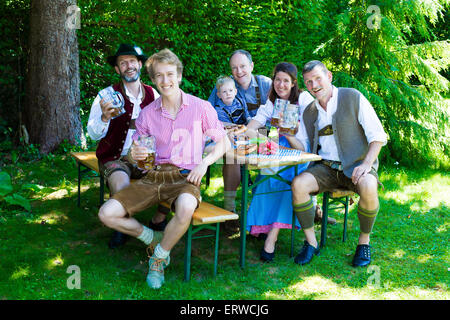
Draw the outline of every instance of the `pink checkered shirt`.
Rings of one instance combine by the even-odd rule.
[[[162,96],[144,108],[136,120],[136,131],[133,136],[133,140],[138,140],[139,135],[153,135],[156,139],[156,164],[171,163],[181,168],[191,170],[201,163],[206,138],[209,137],[215,142],[220,141],[226,134],[222,124],[218,119],[217,113],[209,102],[185,93],[181,90],[182,102],[179,110],[174,120],[171,116],[162,106]]]

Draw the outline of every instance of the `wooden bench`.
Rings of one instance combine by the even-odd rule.
[[[100,205],[104,202],[104,179],[102,175],[100,175],[99,170],[98,159],[97,159],[95,151],[89,151],[87,152],[71,152],[70,154],[75,160],[77,164],[78,170],[78,187],[77,202],[77,206],[80,207],[81,195],[81,182],[83,177],[87,174],[93,172],[95,177],[99,177],[100,181],[100,197],[99,201]]]
[[[193,215],[192,221],[185,235],[185,281],[189,281],[190,277],[191,265],[192,240],[209,237],[215,237],[214,266],[214,276],[217,272],[219,243],[219,237],[220,223],[230,220],[235,220],[240,217],[236,214],[206,202],[201,202],[199,206]],[[74,158],[77,163],[78,169],[78,192],[77,205],[80,206],[80,201],[81,193],[80,189],[83,176],[90,172],[94,172],[95,176],[100,178],[100,206],[104,201],[104,177],[99,173],[98,160],[93,150],[88,152],[71,152],[70,155]],[[194,235],[204,229],[211,230],[215,233],[196,236]],[[131,180],[132,184],[137,180]],[[168,207],[166,203],[161,204]]]

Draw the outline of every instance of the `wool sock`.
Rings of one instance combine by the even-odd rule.
[[[379,205],[377,209],[373,210],[369,210],[362,208],[358,205],[357,213],[360,224],[360,229],[363,233],[367,233],[367,234],[371,233],[375,220],[379,210]]]
[[[230,211],[235,212],[235,207],[236,191],[224,191],[224,209]]]
[[[315,208],[314,204],[311,198],[306,202],[301,204],[293,204],[293,210],[298,219],[301,226],[302,230],[308,229],[314,226]]]
[[[154,254],[155,257],[160,258],[166,259],[169,255],[170,254],[170,250],[168,251],[162,248],[160,244],[161,243],[158,243],[155,249]]]
[[[152,242],[153,238],[153,230],[145,226],[143,226],[143,232],[136,238],[138,239],[145,243],[147,245],[148,245]]]

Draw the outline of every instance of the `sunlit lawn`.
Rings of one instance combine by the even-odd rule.
[[[98,207],[98,181],[94,178],[84,180],[82,187],[82,203],[80,209],[76,205],[76,167],[71,159],[57,157],[27,164],[17,164],[6,169],[14,178],[14,184],[32,183],[42,188],[33,192],[32,213],[25,213],[16,208],[3,211],[0,216],[0,299],[290,299],[449,299],[449,258],[448,241],[449,237],[450,177],[448,173],[428,170],[421,171],[398,168],[382,168],[379,176],[386,189],[380,191],[381,209],[371,238],[373,261],[369,268],[356,269],[350,266],[358,235],[358,223],[354,204],[351,208],[347,242],[341,242],[343,215],[334,215],[339,224],[329,227],[327,245],[311,264],[302,267],[295,264],[289,256],[290,231],[281,232],[274,263],[264,264],[259,261],[259,252],[263,242],[249,237],[247,249],[247,266],[244,271],[238,265],[239,237],[229,237],[222,233],[218,275],[212,278],[213,239],[196,240],[193,245],[192,278],[190,282],[183,282],[184,242],[180,242],[173,251],[171,265],[167,268],[165,285],[158,291],[149,290],[146,283],[147,261],[144,245],[133,238],[120,250],[111,250],[106,246],[112,231],[101,225],[97,217]],[[204,200],[221,206],[223,187],[219,166],[213,166],[211,186],[203,192]],[[71,273],[68,266],[78,266],[81,276],[80,289],[68,289]],[[153,209],[140,214],[139,219],[146,223],[152,215]],[[303,240],[302,231],[296,234],[296,251],[301,247]],[[315,229],[319,236],[320,227]]]

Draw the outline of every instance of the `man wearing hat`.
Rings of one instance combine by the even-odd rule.
[[[115,54],[107,58],[107,62],[112,66],[122,80],[112,86],[114,90],[120,93],[124,99],[124,104],[125,113],[113,119],[114,109],[111,102],[106,102],[97,95],[91,107],[87,128],[90,137],[94,140],[99,141],[96,152],[99,163],[100,172],[104,177],[112,195],[116,193],[130,184],[130,179],[137,179],[142,177],[142,172],[128,161],[127,154],[132,142],[131,137],[135,131],[135,120],[142,109],[159,97],[158,92],[150,86],[143,83],[140,79],[141,69],[147,58],[140,47],[128,44],[121,44]],[[167,222],[165,218],[167,210],[161,206],[149,225],[156,230],[163,230]],[[113,249],[122,245],[126,242],[128,235],[115,231],[109,243],[109,247]]]

